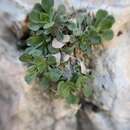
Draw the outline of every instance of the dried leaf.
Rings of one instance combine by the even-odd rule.
[[[57,65],[59,65],[61,60],[61,53],[57,53],[52,55],[53,56],[57,59],[56,60]]]
[[[87,73],[87,69],[83,61],[80,61],[81,72],[82,74],[86,74]]]
[[[61,42],[66,43],[70,41],[70,36],[68,35],[64,35],[63,41]]]
[[[62,57],[63,61],[63,62],[67,62],[69,59],[70,57],[71,56],[65,53],[63,53],[63,59]]]
[[[65,44],[61,42],[56,39],[53,39],[52,43],[52,47],[55,48],[62,48]]]

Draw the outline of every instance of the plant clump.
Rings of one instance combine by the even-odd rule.
[[[61,4],[56,10],[54,7],[54,0],[42,0],[41,3],[36,4],[32,11],[30,12],[29,17],[29,21],[30,37],[26,40],[27,47],[24,52],[20,58],[20,60],[28,65],[27,73],[25,79],[29,83],[35,80],[48,92],[52,92],[57,95],[65,99],[68,103],[72,104],[79,103],[80,99],[84,97],[85,98],[92,96],[92,88],[88,84],[88,82],[92,77],[89,72],[89,56],[91,56],[94,47],[100,45],[105,41],[113,40],[112,39],[114,35],[111,28],[115,21],[114,17],[108,14],[108,12],[104,10],[98,10],[95,15],[90,15],[92,14],[86,12],[82,13],[77,11],[71,13],[67,12],[65,6]]]

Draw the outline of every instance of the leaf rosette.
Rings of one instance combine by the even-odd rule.
[[[72,104],[79,103],[82,97],[88,98],[92,96],[93,92],[91,87],[88,81],[92,79],[90,73],[89,62],[89,55],[91,55],[95,46],[100,45],[105,41],[109,41],[113,39],[114,34],[112,30],[112,25],[116,22],[113,16],[108,14],[108,12],[104,10],[98,10],[94,16],[89,13],[82,13],[77,11],[71,12],[73,13],[68,13],[64,5],[60,5],[56,10],[54,7],[54,0],[42,0],[41,3],[37,3],[32,10],[29,15],[29,25],[30,33],[29,31],[30,36],[26,41],[27,47],[24,52],[20,59],[20,60],[28,65],[27,73],[25,79],[30,84],[33,80],[38,81],[43,88],[48,91],[53,92],[57,95],[65,99],[68,103]]]

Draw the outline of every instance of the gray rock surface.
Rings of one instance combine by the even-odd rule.
[[[115,32],[115,36],[113,40],[105,45],[105,49],[98,60],[96,60],[96,65],[94,87],[95,92],[94,97],[94,102],[105,112],[98,113],[96,114],[92,113],[97,117],[97,121],[101,119],[104,125],[104,129],[101,125],[102,128],[98,128],[101,130],[105,129],[106,130],[129,130],[130,128],[130,116],[129,112],[130,108],[129,105],[129,101],[130,93],[129,95],[130,87],[129,66],[130,60],[129,62],[130,51],[129,53],[130,47],[130,43],[129,45],[130,39],[130,27],[129,20],[130,16],[129,11],[126,18],[129,21],[124,21],[123,22],[122,17],[119,26],[117,23],[118,27],[119,28],[116,27]],[[123,33],[119,36],[117,36],[117,35],[120,30]]]
[[[23,68],[20,63],[19,63],[17,58],[18,54],[18,52],[16,52],[16,48],[13,43],[15,40],[13,36],[10,32],[7,27],[5,23],[6,23],[5,19],[1,18],[3,17],[1,13],[0,16],[0,55],[0,130],[12,130],[14,126],[13,125],[16,119],[16,115],[18,111],[19,101],[22,96],[22,90],[23,82],[21,78],[21,73],[23,72]]]

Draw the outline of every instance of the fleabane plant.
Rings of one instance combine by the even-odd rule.
[[[27,47],[24,52],[20,59],[21,61],[26,63],[28,68],[27,73],[25,79],[29,84],[34,80],[42,86],[46,92],[51,92],[60,97],[65,99],[68,103],[72,104],[79,103],[81,98],[88,98],[92,96],[92,89],[90,85],[88,85],[89,80],[91,80],[91,76],[89,72],[89,57],[92,53],[94,47],[100,45],[105,41],[112,40],[114,34],[111,28],[115,21],[114,17],[108,14],[108,12],[104,10],[98,10],[94,16],[89,13],[80,11],[75,11],[71,13],[66,12],[66,9],[64,5],[60,5],[56,10],[54,7],[54,0],[42,0],[41,3],[36,4],[32,10],[29,15],[29,21],[30,37],[26,40]]]

